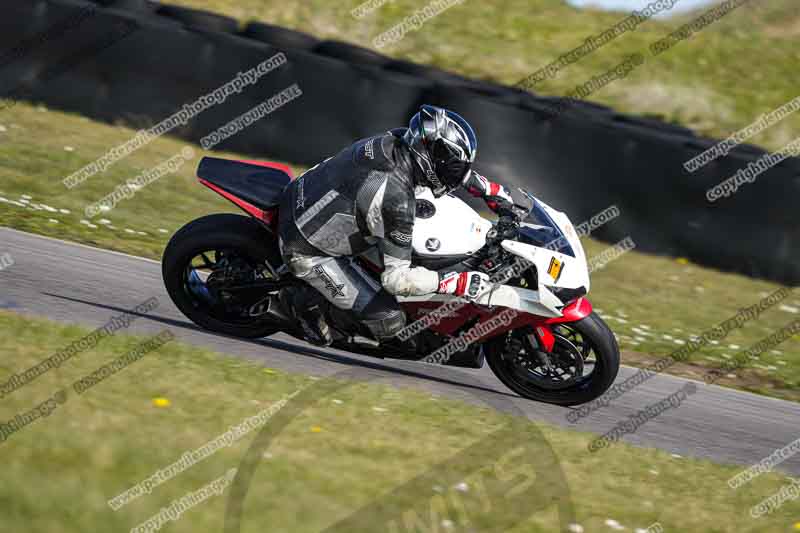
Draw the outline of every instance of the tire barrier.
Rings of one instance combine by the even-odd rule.
[[[221,143],[218,147],[311,166],[355,140],[402,125],[423,102],[454,108],[475,126],[481,143],[476,168],[500,182],[527,188],[576,220],[584,220],[614,204],[622,210],[618,220],[597,232],[598,237],[613,242],[630,235],[641,251],[687,257],[700,264],[791,284],[800,283],[800,159],[790,158],[763,173],[753,183],[745,183],[736,194],[711,203],[705,193],[766,153],[756,146],[742,145],[690,175],[682,164],[718,142],[697,136],[689,129],[651,119],[621,114],[608,107],[584,101],[573,102],[557,116],[552,113],[559,100],[393,58],[348,43],[321,39],[279,26],[252,22],[241,28],[234,19],[207,12],[143,0],[33,0],[29,2],[3,2],[0,11],[0,98],[38,102],[108,122],[124,121],[136,128],[148,127],[170,115],[186,103],[218,87],[279,51],[285,53],[289,62],[259,80],[257,84],[196,116],[171,134],[195,142],[294,82],[303,90],[302,98]],[[122,24],[135,28],[126,34],[112,34]],[[65,23],[83,12],[92,11],[73,24]]]

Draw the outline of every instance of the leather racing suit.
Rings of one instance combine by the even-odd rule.
[[[357,141],[334,156],[313,167],[293,181],[284,190],[279,211],[279,245],[285,261],[292,274],[306,282],[338,309],[346,311],[367,329],[376,340],[386,340],[394,336],[405,326],[406,317],[394,296],[423,295],[438,292],[441,280],[438,272],[411,265],[412,235],[415,217],[415,172],[420,172],[402,138],[405,128],[399,128],[389,132]],[[491,209],[511,206],[511,197],[503,187],[472,171],[463,186],[474,196],[483,197]],[[376,245],[383,259],[383,271],[378,282],[354,262],[354,257]],[[302,321],[303,313],[316,305],[309,294],[297,293],[290,305]],[[323,333],[327,339],[309,339],[318,344],[330,344],[327,328]],[[315,337],[307,328],[307,336]]]

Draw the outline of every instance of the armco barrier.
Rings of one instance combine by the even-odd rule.
[[[800,159],[788,159],[730,197],[710,204],[704,192],[765,153],[760,149],[746,144],[690,175],[681,164],[714,144],[715,140],[696,137],[689,129],[646,118],[629,116],[590,102],[576,102],[555,118],[551,112],[558,100],[400,60],[347,43],[321,40],[303,33],[263,23],[250,23],[241,29],[235,20],[216,14],[144,0],[33,0],[0,4],[0,50],[9,51],[90,5],[97,13],[57,38],[34,46],[0,68],[0,96],[36,101],[106,121],[124,120],[136,128],[151,126],[183,106],[281,50],[289,61],[222,105],[212,107],[171,133],[194,142],[293,83],[303,89],[302,97],[220,144],[217,149],[250,152],[258,156],[314,165],[356,139],[404,124],[421,103],[434,103],[457,110],[476,126],[479,136],[478,170],[503,182],[525,187],[580,221],[614,204],[621,209],[621,217],[598,231],[597,236],[613,241],[629,235],[641,250],[688,257],[699,263],[794,284],[800,282]],[[107,39],[110,29],[123,22],[135,25],[135,30],[115,41]]]
[[[254,22],[246,26],[240,35],[245,38],[266,43],[283,50],[311,50],[321,41],[310,35],[278,26]]]

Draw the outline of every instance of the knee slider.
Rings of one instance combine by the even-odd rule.
[[[394,337],[402,330],[406,323],[406,318],[405,313],[401,310],[393,310],[382,313],[377,316],[373,315],[363,320],[364,325],[366,325],[369,330],[377,340],[387,339]]]

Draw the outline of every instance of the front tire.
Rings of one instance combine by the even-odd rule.
[[[256,271],[269,263],[274,269],[280,265],[280,256],[274,236],[256,221],[244,216],[232,214],[214,214],[197,219],[182,227],[172,238],[165,249],[162,260],[162,276],[169,296],[181,312],[194,323],[208,330],[242,338],[260,338],[276,333],[280,329],[263,317],[227,315],[217,309],[223,306],[216,302],[203,301],[189,285],[198,279],[187,280],[187,275],[190,271],[202,269],[193,267],[194,258],[203,256],[204,261],[218,262],[217,254],[237,258],[245,272],[248,267]]]
[[[529,399],[558,405],[569,406],[588,402],[600,396],[613,384],[618,372],[620,361],[619,347],[612,331],[597,314],[593,313],[578,321],[554,326],[558,342],[564,347],[570,347],[578,360],[564,366],[570,368],[579,368],[582,372],[586,366],[591,366],[591,373],[560,383],[556,381],[551,385],[547,384],[529,368],[537,362],[520,367],[519,361],[525,357],[536,362],[536,352],[529,346],[526,353],[521,354],[516,351],[521,344],[513,338],[514,332],[490,340],[484,346],[487,361],[494,374],[508,387],[521,396]]]

